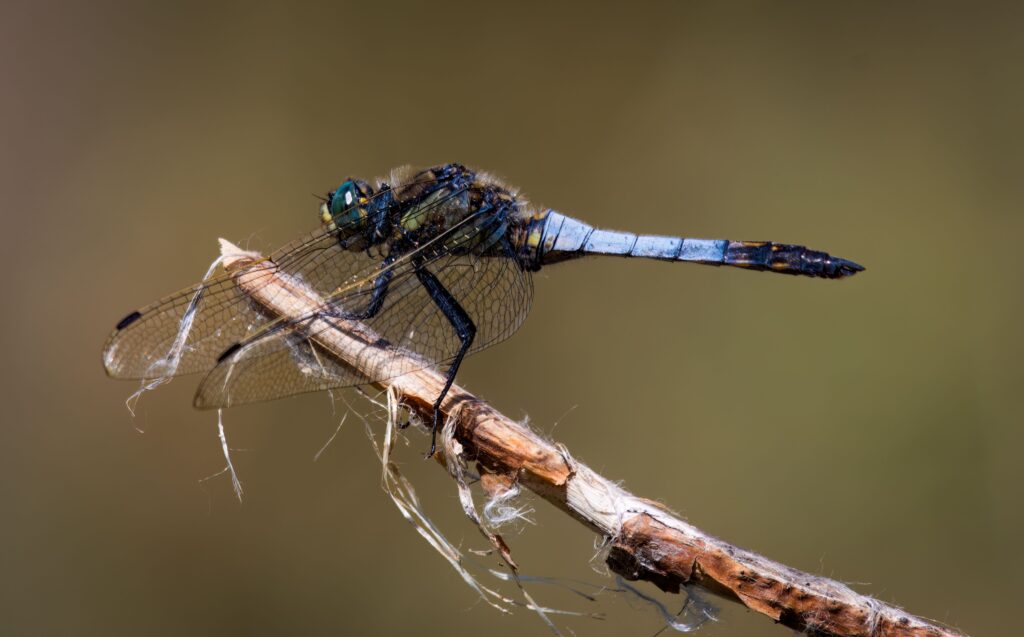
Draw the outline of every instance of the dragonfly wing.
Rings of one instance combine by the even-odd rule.
[[[245,295],[238,291],[230,274],[212,267],[203,281],[126,316],[108,338],[103,350],[103,361],[108,374],[116,378],[150,379],[207,371],[215,366],[221,354],[231,345],[243,341],[281,319],[268,317]],[[378,259],[363,252],[346,250],[339,243],[336,237],[349,235],[357,219],[350,224],[330,230],[322,227],[272,253],[270,267],[294,276],[325,296],[367,276],[378,268]],[[425,172],[429,177],[419,175],[404,186],[408,189],[426,187],[439,180],[430,172]],[[365,224],[377,225],[378,215],[387,214],[387,206],[375,208]],[[372,199],[386,195],[389,191],[383,188]]]
[[[195,405],[205,408],[223,407],[308,392],[380,381],[435,364],[444,365],[453,359],[461,344],[446,316],[439,310],[416,277],[412,258],[403,258],[394,267],[394,273],[383,306],[375,316],[361,321],[379,337],[419,355],[418,364],[405,355],[394,355],[376,368],[371,377],[359,372],[327,353],[317,341],[323,330],[335,329],[325,317],[339,316],[365,306],[373,290],[372,278],[319,306],[316,311],[268,330],[245,341],[211,371],[198,388]],[[476,352],[513,335],[528,314],[532,299],[532,278],[511,255],[456,254],[449,248],[425,259],[425,267],[429,268],[460,303],[477,326],[477,334],[471,351]],[[479,232],[499,232],[484,225]]]
[[[215,266],[203,282],[178,292],[125,317],[109,337],[104,347],[103,359],[108,375],[117,378],[148,378],[167,377],[209,370],[215,365],[219,356],[231,345],[245,339],[272,321],[249,297],[238,290],[231,276]],[[325,295],[352,279],[363,276],[377,267],[376,261],[363,253],[356,253],[341,249],[335,236],[336,232],[320,229],[276,251],[270,258],[278,269],[299,278]]]

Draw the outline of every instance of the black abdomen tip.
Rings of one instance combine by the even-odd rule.
[[[785,248],[795,248],[790,246],[780,246],[782,249],[775,253],[782,257],[772,264],[773,269],[781,270],[787,273],[797,274],[830,279],[838,279],[853,275],[865,269],[864,267],[852,261],[833,256],[827,253],[796,247],[796,250],[786,250]]]
[[[116,330],[122,330],[124,329],[136,321],[143,315],[138,311],[133,311],[118,322],[116,326]]]
[[[864,267],[852,261],[832,256],[824,252],[811,250],[803,246],[765,242],[752,242],[730,241],[721,260],[724,264],[758,270],[765,270],[785,274],[834,279],[850,276],[864,270]]]
[[[836,257],[829,257],[826,261],[826,266],[824,270],[824,275],[828,278],[841,278],[852,275],[865,270],[864,266],[849,260]]]

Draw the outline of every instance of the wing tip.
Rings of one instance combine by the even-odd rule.
[[[118,342],[117,337],[124,328],[131,324],[134,320],[127,320],[133,316],[131,315],[119,322],[117,328],[108,338],[102,349],[102,364],[105,372],[108,377],[114,379],[122,379],[131,377],[123,372],[122,366],[115,355],[117,350]],[[133,314],[138,314],[138,312],[133,312]]]
[[[108,378],[115,379],[122,379],[126,377],[120,375],[110,359],[107,351],[104,351],[102,363],[105,372]]]
[[[200,386],[193,398],[193,408],[201,410],[207,410],[220,407],[219,405],[215,405],[210,403],[202,390],[202,387]]]
[[[230,406],[230,401],[224,402],[225,395],[215,391],[208,391],[209,387],[218,386],[217,381],[211,381],[221,369],[220,365],[230,358],[242,349],[242,342],[235,342],[226,349],[218,356],[216,364],[199,385],[193,398],[193,407],[200,410],[220,409]]]

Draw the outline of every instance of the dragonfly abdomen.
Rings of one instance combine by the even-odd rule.
[[[827,278],[839,278],[860,272],[864,268],[853,262],[800,246],[780,243],[701,239],[647,235],[597,229],[587,224],[553,211],[549,211],[531,224],[529,242],[536,246],[535,267],[590,255],[604,255],[645,258],[672,261],[686,261],[712,265],[723,265],[788,274]]]

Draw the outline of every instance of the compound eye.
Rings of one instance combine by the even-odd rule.
[[[348,180],[341,185],[331,196],[329,205],[331,213],[336,216],[351,208],[356,204],[358,192],[356,184],[352,180]]]
[[[345,207],[348,208],[352,206],[355,202],[354,187],[350,187],[343,192],[343,202]]]

